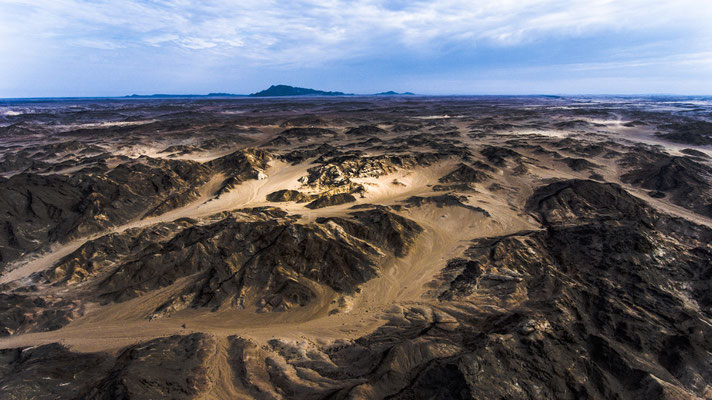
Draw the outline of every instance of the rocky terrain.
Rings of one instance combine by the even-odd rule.
[[[23,101],[0,104],[0,345],[0,399],[111,399],[200,398],[253,399],[712,399],[712,149],[709,145],[712,105],[708,99],[603,98],[515,97],[434,98],[413,96],[285,97]]]

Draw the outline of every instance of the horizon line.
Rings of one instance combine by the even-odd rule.
[[[355,97],[478,97],[633,97],[637,96],[644,97],[712,97],[712,94],[658,93],[504,93],[496,94],[492,93],[454,94],[421,94],[417,93],[405,94],[381,94],[377,93],[367,94],[346,93],[338,95],[296,95],[274,96],[254,96],[250,94],[242,94],[224,93],[216,94],[181,94],[156,93],[143,95],[134,94],[126,95],[66,96],[39,96],[17,97],[0,97],[0,101],[23,100],[84,100],[88,99],[135,100],[146,100],[166,98],[248,98],[252,99],[299,98],[332,98]]]

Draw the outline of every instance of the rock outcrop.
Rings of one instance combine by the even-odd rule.
[[[625,182],[668,195],[672,202],[706,216],[712,216],[712,167],[689,159],[685,157],[662,157],[651,162],[646,162],[622,176],[621,179]]]
[[[186,307],[242,307],[256,305],[265,310],[283,310],[308,304],[314,297],[315,288],[324,285],[339,293],[354,293],[359,286],[378,274],[382,259],[390,254],[403,257],[421,229],[416,223],[383,210],[354,212],[352,218],[320,219],[315,223],[305,225],[266,210],[256,210],[257,218],[246,219],[241,212],[208,225],[181,227],[173,225],[179,231],[162,239],[151,239],[159,245],[144,245],[145,234],[122,240],[124,244],[91,242],[67,257],[47,277],[50,282],[81,282],[89,274],[106,271],[102,266],[110,247],[119,252],[109,255],[116,266],[89,292],[103,301],[124,301],[156,289],[169,286],[181,278],[191,277],[191,284],[156,311],[162,313]],[[89,270],[79,269],[79,265],[96,265]]]

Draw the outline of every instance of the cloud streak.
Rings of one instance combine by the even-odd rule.
[[[89,48],[101,40],[104,48],[150,45],[155,46],[177,46],[195,50],[235,48],[235,55],[261,62],[283,63],[286,57],[295,62],[316,62],[315,56],[322,60],[359,56],[386,46],[405,47],[413,51],[435,51],[454,42],[471,48],[480,45],[512,46],[553,36],[583,36],[602,31],[631,32],[668,28],[673,21],[680,29],[705,31],[712,12],[712,3],[705,1],[679,0],[675,2],[642,0],[615,1],[597,0],[582,1],[532,0],[479,2],[457,0],[413,1],[402,7],[394,7],[394,1],[313,0],[290,2],[264,1],[194,1],[186,0],[146,1],[16,0],[1,0],[0,5],[5,12],[0,13],[0,24],[13,27],[17,39],[39,32],[52,37],[57,45],[85,43]]]
[[[106,0],[0,0],[0,57],[12,56],[18,48],[36,48],[38,52],[64,51],[69,48],[85,48],[87,52],[94,50],[109,50],[129,58],[147,51],[155,55],[200,57],[204,62],[241,64],[244,68],[319,68],[338,62],[356,62],[393,56],[440,60],[454,51],[463,56],[485,49],[518,49],[545,45],[555,41],[595,38],[599,35],[639,38],[649,44],[661,41],[660,34],[676,40],[686,39],[686,47],[677,53],[698,52],[711,38],[712,2],[705,0],[514,0],[487,1],[455,0],[415,1],[389,0],[299,0],[295,1],[215,0],[127,0],[119,2]],[[611,52],[618,50],[615,43],[610,43]],[[611,61],[634,62],[624,59]]]

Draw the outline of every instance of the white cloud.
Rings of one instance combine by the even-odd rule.
[[[300,70],[303,76],[316,76],[318,84],[331,68],[334,82],[351,81],[357,87],[366,76],[368,81],[390,74],[383,84],[389,85],[402,76],[425,74],[436,83],[456,74],[469,78],[500,71],[499,77],[511,78],[514,72],[534,82],[547,74],[578,73],[580,77],[622,74],[678,74],[680,78],[699,79],[706,88],[712,80],[712,57],[706,51],[712,38],[712,0],[703,0],[241,0],[0,0],[0,77],[0,90],[9,93],[33,84],[47,86],[52,82],[79,82],[86,85],[128,85],[153,85],[179,88],[190,82],[240,80],[259,86],[271,70],[270,79],[294,78]],[[594,43],[595,54],[586,54],[587,49],[575,48],[579,44]],[[415,79],[400,86],[408,90],[419,90],[415,83],[423,81]],[[548,45],[552,44],[552,57],[547,59]],[[390,63],[399,65],[385,72]],[[339,90],[359,91],[345,86]],[[349,67],[354,75],[346,76]]]
[[[77,46],[90,48],[104,50],[114,50],[126,47],[121,43],[116,41],[92,39],[86,38],[69,41],[72,45]]]
[[[212,48],[218,45],[213,42],[201,38],[193,37],[185,38],[176,41],[179,45],[187,48],[196,50]]]
[[[181,38],[174,34],[161,34],[154,36],[148,36],[143,39],[145,42],[151,45],[157,46],[164,43],[168,42],[172,42]]]
[[[149,2],[138,0],[115,1],[53,0],[0,0],[0,24],[11,26],[15,34],[6,40],[23,40],[24,34],[45,33],[58,47],[65,43],[82,43],[90,47],[118,49],[130,42],[150,46],[178,46],[194,50],[239,48],[235,55],[265,62],[281,63],[287,60],[298,63],[358,56],[386,47],[410,49],[414,51],[430,51],[453,42],[472,47],[482,44],[508,46],[552,36],[572,37],[605,31],[626,33],[662,29],[682,29],[711,35],[708,21],[712,18],[712,2],[705,0],[504,0],[497,1],[447,0],[400,2],[387,1],[309,0],[296,1],[168,0]]]
[[[570,69],[580,71],[611,70],[620,71],[626,69],[637,69],[643,67],[683,67],[687,66],[698,67],[708,67],[712,72],[712,52],[696,52],[694,53],[684,53],[654,57],[644,57],[626,61],[598,62],[572,64],[566,65]]]

